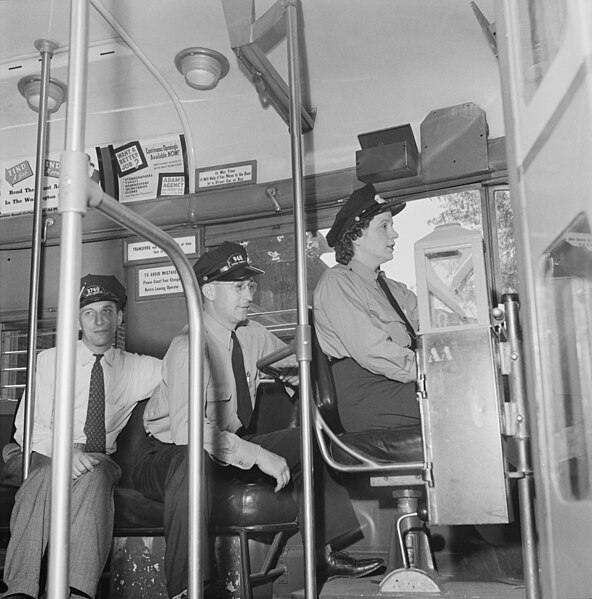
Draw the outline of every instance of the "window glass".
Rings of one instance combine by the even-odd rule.
[[[14,321],[0,322],[0,400],[18,401],[21,397],[26,386],[27,374],[28,321],[20,319]],[[37,352],[56,346],[56,323],[54,318],[44,318],[38,322],[37,339]],[[125,347],[125,340],[126,334],[124,321],[118,328],[116,334],[115,347]]]
[[[408,202],[405,209],[394,218],[394,227],[399,236],[396,241],[393,260],[383,264],[381,268],[389,278],[403,282],[413,291],[417,291],[415,264],[414,245],[416,241],[433,232],[435,226],[442,224],[457,223],[464,227],[482,232],[480,194],[479,190],[471,190],[451,194],[416,200]],[[327,248],[328,253],[322,256],[323,261],[329,266],[336,264],[332,248]],[[325,235],[329,230],[325,229],[320,232]]]
[[[522,72],[524,101],[528,104],[542,81],[559,49],[564,33],[567,8],[567,0],[520,0],[518,4],[519,18],[519,30],[521,49]]]
[[[265,230],[254,228],[242,235],[232,235],[232,240],[245,245],[252,263],[264,270],[266,274],[258,278],[258,288],[251,308],[251,317],[268,327],[281,337],[290,339],[293,335],[296,318],[296,273],[294,235],[289,226],[284,226],[279,229]],[[394,225],[398,235],[393,260],[381,265],[388,277],[402,282],[417,293],[414,246],[415,242],[433,232],[437,225],[459,223],[461,227],[479,232],[483,238],[483,224],[480,189],[469,189],[449,194],[408,201],[405,209],[394,218]],[[519,291],[510,196],[508,189],[499,189],[494,193],[496,221],[497,225],[493,243],[500,264],[501,282],[497,280],[498,291],[502,293]],[[333,250],[328,245],[325,238],[328,228],[315,231],[308,231],[306,243],[308,298],[308,304],[312,306],[312,297],[316,284],[324,270],[336,264]],[[218,244],[223,238],[209,239],[208,246]]]
[[[509,189],[503,189],[494,191],[496,218],[497,245],[501,274],[501,289],[502,293],[518,293],[519,289],[515,241],[513,226],[513,214]]]
[[[429,327],[433,329],[471,324],[478,321],[478,309],[475,282],[472,245],[460,245],[452,250],[443,250],[425,251],[424,266],[426,272],[428,295]]]
[[[28,325],[26,321],[16,321],[16,322],[0,323],[0,399],[14,401],[20,399],[26,384]],[[41,323],[38,329],[38,350],[46,349],[55,345],[55,322]]]
[[[590,427],[589,390],[592,386],[592,255],[590,251],[592,237],[587,217],[581,213],[544,254],[543,284],[544,292],[541,297],[544,315],[543,330],[545,367],[541,370],[548,379],[544,387],[545,400],[551,415],[552,463],[557,483],[557,492],[567,501],[591,500],[590,453],[592,441],[589,434]]]
[[[258,278],[258,288],[251,308],[251,317],[268,327],[282,338],[291,338],[296,321],[296,272],[294,242],[294,235],[283,230],[280,235],[274,232],[262,236],[261,231],[252,232],[236,240],[244,245],[253,264],[265,270],[265,274]],[[382,266],[388,277],[403,282],[413,291],[417,291],[415,268],[414,243],[419,239],[432,232],[437,224],[458,223],[463,227],[479,231],[482,235],[481,196],[479,188],[445,195],[410,201],[405,209],[393,219],[398,236],[393,259]],[[334,254],[326,241],[327,228],[320,231],[307,231],[306,257],[308,292],[308,302],[311,306],[314,288],[323,271],[336,264]]]
[[[265,274],[257,278],[258,286],[251,308],[251,317],[272,330],[282,338],[292,338],[297,319],[296,310],[297,301],[294,233],[283,233],[279,235],[271,234],[267,237],[256,237],[239,241],[246,247],[251,263],[264,270]],[[320,259],[321,255],[329,249],[323,235],[307,231],[306,261],[308,292],[308,304],[312,306],[312,296],[314,288],[323,271],[329,267]]]

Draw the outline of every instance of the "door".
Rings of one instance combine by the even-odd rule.
[[[592,591],[590,544],[592,529],[592,246],[590,223],[592,219],[592,3],[588,0],[499,0],[497,17],[509,165],[521,279],[521,320],[525,329],[524,343],[535,483],[535,506],[541,591],[544,598],[572,599],[589,598]]]

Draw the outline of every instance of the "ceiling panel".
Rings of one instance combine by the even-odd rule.
[[[187,115],[198,167],[256,158],[261,181],[285,178],[290,176],[289,139],[286,125],[272,109],[263,110],[251,83],[240,69],[231,50],[221,0],[91,0],[89,14],[89,55],[86,145],[152,137],[183,130],[179,106]],[[301,0],[301,59],[305,88],[318,113],[314,131],[305,137],[307,174],[351,167],[354,163],[358,133],[409,122],[419,136],[419,124],[431,110],[472,100],[486,110],[492,136],[504,134],[497,65],[467,0]],[[39,71],[39,59],[33,42],[40,38],[56,41],[59,47],[52,61],[52,76],[67,81],[70,0],[0,0],[0,161],[34,152],[37,117],[17,92],[17,81],[25,74]],[[214,91],[201,92],[188,88],[174,66],[174,55],[188,46],[206,46],[224,53],[231,63],[230,72]],[[61,149],[66,107],[51,117],[50,148]],[[268,57],[287,80],[286,40],[268,49]],[[477,0],[488,19],[494,20],[492,0]],[[258,17],[274,2],[270,0],[256,0],[254,9]]]

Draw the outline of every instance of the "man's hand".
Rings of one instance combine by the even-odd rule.
[[[299,371],[298,367],[288,367],[283,369],[283,371],[279,378],[284,383],[296,388],[299,384]]]
[[[255,463],[262,472],[274,478],[277,483],[274,489],[276,493],[286,486],[290,479],[290,471],[286,461],[284,458],[265,449],[260,447],[258,456]]]
[[[90,471],[94,470],[94,466],[98,464],[100,460],[96,457],[84,452],[74,446],[73,450],[72,461],[72,477],[74,481],[83,474]]]

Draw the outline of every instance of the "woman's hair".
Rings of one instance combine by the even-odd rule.
[[[344,265],[348,265],[354,255],[354,249],[353,240],[362,236],[364,230],[367,229],[370,223],[371,219],[362,218],[361,220],[354,223],[342,236],[335,244],[335,257],[337,262]]]

